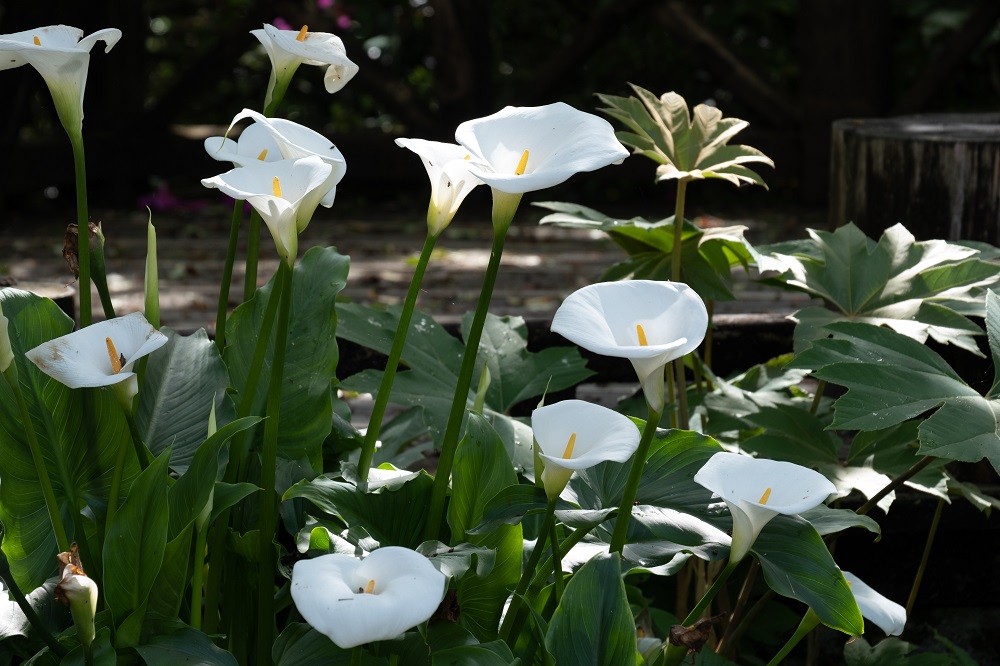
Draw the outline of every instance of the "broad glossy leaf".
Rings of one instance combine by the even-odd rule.
[[[336,298],[346,283],[349,259],[332,248],[315,247],[306,252],[293,271],[293,289],[279,421],[278,449],[279,469],[277,473],[279,492],[288,486],[291,480],[311,476],[322,471],[322,445],[332,428],[333,412],[332,388],[339,356],[335,335],[337,325]],[[267,301],[273,291],[274,279],[260,289],[252,300],[236,308],[229,322],[228,344],[224,354],[232,385],[237,391],[233,402],[239,403],[241,393],[245,390],[246,380]],[[274,341],[273,334],[254,399],[252,414],[264,415]],[[263,430],[259,427],[255,431],[258,444]]]
[[[608,106],[599,110],[625,124],[630,131],[616,133],[619,140],[658,163],[657,180],[680,179],[722,178],[736,185],[748,183],[765,186],[763,180],[744,165],[748,163],[762,163],[773,167],[773,162],[761,152],[748,146],[726,144],[729,140],[749,124],[736,118],[723,118],[721,110],[704,104],[696,105],[691,116],[685,99],[672,91],[656,97],[653,93],[630,83],[637,96],[628,98],[598,94],[599,99]]]
[[[516,660],[505,642],[497,640],[482,644],[458,646],[439,651],[435,651],[432,655],[432,666],[509,666],[513,664],[521,664],[520,660]]]
[[[145,442],[156,456],[169,445],[172,449],[171,467],[181,474],[186,470],[199,445],[205,440],[209,415],[214,403],[220,424],[231,419],[232,407],[226,392],[229,385],[229,375],[215,345],[208,337],[203,329],[189,336],[182,336],[165,327],[161,330],[168,338],[168,343],[156,354],[150,355],[136,414],[136,420]]]
[[[505,488],[517,486],[518,480],[503,443],[488,422],[480,414],[469,414],[467,433],[457,448],[452,474],[452,498],[448,508],[448,520],[453,542],[468,540],[475,545],[496,550],[494,565],[488,577],[480,577],[477,572],[469,572],[457,582],[458,603],[461,609],[460,623],[482,641],[495,639],[505,601],[521,576],[523,539],[521,525],[502,525],[485,534],[465,536],[467,529],[479,523],[490,498]]]
[[[796,366],[814,368],[815,376],[850,389],[836,402],[833,427],[866,430],[877,430],[890,427],[930,411],[934,411],[919,427],[919,454],[970,462],[987,457],[996,469],[1000,469],[1000,436],[997,424],[1000,417],[1000,402],[981,396],[964,382],[939,355],[912,339],[886,328],[857,323],[843,322],[829,325],[828,329],[834,337],[814,341],[812,347],[796,358]]]
[[[170,452],[169,446],[133,482],[124,502],[115,514],[109,529],[103,552],[104,583],[103,596],[117,623],[121,623],[129,614],[143,607],[159,571],[167,543],[168,517],[168,498],[167,475]]]
[[[180,663],[195,666],[236,666],[237,661],[233,655],[218,647],[214,643],[206,634],[183,624],[176,620],[153,620],[152,624],[154,629],[144,641],[134,648],[148,666],[176,666]]]
[[[345,650],[337,646],[326,636],[316,631],[307,624],[294,622],[288,624],[275,641],[272,647],[272,659],[275,666],[351,666],[353,650]],[[362,666],[380,666],[388,663],[388,659],[372,657],[366,650],[362,658]]]
[[[73,513],[85,502],[99,517],[104,515],[115,461],[120,447],[128,447],[122,487],[126,489],[139,470],[122,411],[110,391],[94,389],[70,389],[41,372],[24,356],[25,352],[44,342],[72,332],[73,323],[52,301],[20,290],[0,288],[4,314],[9,320],[9,333],[20,385],[45,462],[70,540],[83,540],[83,535],[73,534]],[[7,382],[0,379],[0,497],[0,519],[6,528],[2,549],[8,557],[15,580],[25,593],[43,584],[55,571],[56,543],[14,396]]]
[[[983,332],[968,316],[983,316],[983,292],[1000,278],[1000,266],[983,260],[976,249],[939,240],[918,242],[900,223],[887,229],[877,244],[851,223],[831,232],[809,230],[810,239],[760,249],[784,265],[779,275],[767,281],[823,299],[828,309],[812,306],[796,313],[795,349],[800,352],[812,340],[825,334],[822,329],[831,322],[848,320],[887,326],[920,342],[930,338],[941,343],[950,343],[980,355],[974,336]]]
[[[779,594],[799,600],[811,607],[823,623],[832,628],[852,636],[860,636],[864,631],[864,624],[860,611],[847,583],[818,532],[808,521],[797,516],[776,515],[765,527],[756,540],[751,550],[760,562],[765,579],[770,587]]]
[[[621,576],[621,566],[618,553],[597,556],[576,572],[566,587],[564,594],[549,623],[545,644],[556,663],[619,666],[642,663],[637,648],[635,624]]]

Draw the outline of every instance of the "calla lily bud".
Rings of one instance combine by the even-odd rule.
[[[69,606],[78,635],[83,644],[89,646],[95,638],[95,630],[94,619],[96,612],[98,596],[98,589],[96,583],[84,573],[76,545],[74,542],[69,552],[64,552],[57,555],[60,566],[60,579],[54,590],[54,599]]]
[[[8,330],[9,324],[9,320],[3,315],[2,306],[2,301],[0,301],[0,373],[5,372],[10,367],[13,360],[13,353]]]
[[[147,255],[145,267],[144,284],[145,305],[144,310],[146,319],[154,328],[158,328],[160,324],[159,309],[158,270],[157,254],[156,231],[152,223],[151,212],[147,227]]]

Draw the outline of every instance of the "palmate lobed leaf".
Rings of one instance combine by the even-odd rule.
[[[736,185],[749,184],[766,185],[761,177],[744,165],[748,163],[761,163],[773,167],[773,162],[759,150],[744,145],[728,145],[728,141],[749,124],[736,118],[723,118],[720,109],[703,104],[696,105],[690,114],[685,99],[675,92],[668,92],[657,98],[652,92],[630,83],[637,97],[626,97],[598,94],[598,98],[606,105],[601,111],[625,124],[629,130],[615,134],[621,142],[632,147],[635,153],[645,155],[660,165],[656,171],[656,180],[722,178]]]
[[[847,387],[849,391],[835,402],[835,416],[832,427],[865,430],[878,430],[899,424],[928,412],[932,412],[918,428],[920,454],[973,463],[985,457],[1000,471],[1000,403],[993,392],[984,397],[966,384],[940,356],[922,344],[890,329],[861,323],[839,322],[825,327],[834,337],[812,341],[812,347],[796,357],[794,366],[812,368],[818,378]],[[987,308],[987,325],[991,332],[991,346],[1000,336],[1000,299],[990,291]]]
[[[795,350],[800,352],[814,339],[823,335],[822,327],[831,322],[849,320],[887,326],[922,343],[929,337],[937,342],[953,344],[981,356],[974,336],[983,332],[968,316],[983,316],[983,293],[1000,279],[1000,266],[984,260],[978,248],[938,240],[918,242],[900,223],[888,229],[876,243],[851,223],[831,232],[809,230],[810,239],[761,248],[775,263],[771,265],[780,274],[765,281],[824,299],[827,308],[811,307],[796,312]]]

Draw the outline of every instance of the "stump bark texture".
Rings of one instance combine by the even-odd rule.
[[[852,221],[870,236],[880,237],[882,230],[900,222],[919,239],[978,240],[1000,245],[1000,114],[948,114],[909,116],[881,119],[847,119],[834,122],[832,133],[830,223],[835,227]]]

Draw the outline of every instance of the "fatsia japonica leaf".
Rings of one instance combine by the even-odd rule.
[[[952,344],[981,356],[974,336],[983,332],[968,316],[983,316],[983,296],[986,289],[1000,278],[1000,266],[983,260],[978,249],[941,240],[917,241],[900,223],[888,229],[876,243],[851,223],[831,232],[809,230],[810,239],[759,249],[784,266],[778,275],[766,281],[822,298],[826,307],[810,306],[796,313],[795,349],[800,352],[812,340],[823,335],[822,327],[832,322],[847,320],[887,326],[920,342],[929,338],[944,344]]]
[[[696,105],[691,113],[683,97],[671,91],[658,97],[641,87],[630,84],[637,97],[626,97],[598,94],[599,99],[608,106],[600,110],[624,124],[629,130],[615,133],[621,142],[633,148],[633,152],[648,157],[657,163],[656,180],[687,180],[711,178],[723,179],[736,185],[756,184],[767,188],[762,178],[744,164],[762,163],[773,167],[773,162],[759,150],[743,145],[728,145],[728,141],[748,126],[748,122],[734,118],[724,118],[720,109],[703,104]]]
[[[611,266],[602,276],[601,280],[636,279],[668,280],[672,278],[672,253],[674,245],[674,215],[654,222],[638,217],[623,219],[613,218],[593,209],[573,203],[555,202],[535,202],[537,206],[555,211],[542,218],[541,223],[571,228],[579,228],[603,231],[628,254],[628,258]],[[682,231],[681,266],[681,278],[705,300],[727,301],[736,299],[731,290],[732,279],[731,268],[738,266],[748,268],[752,264],[763,270],[780,269],[781,264],[771,265],[772,260],[759,254],[743,236],[747,226],[737,225],[727,227],[701,228],[686,220]]]
[[[795,366],[814,368],[816,377],[850,389],[834,404],[835,416],[831,427],[864,430],[878,430],[898,424],[928,412],[933,412],[918,427],[919,454],[973,463],[985,457],[1000,471],[1000,436],[997,423],[1000,418],[1000,403],[993,392],[984,397],[964,382],[940,356],[922,344],[889,328],[860,323],[840,322],[825,327],[834,337],[815,340],[812,347],[796,357]],[[1000,299],[991,293],[989,297],[987,324],[990,329],[1000,333]]]

